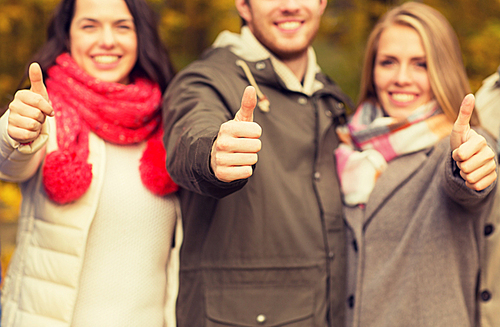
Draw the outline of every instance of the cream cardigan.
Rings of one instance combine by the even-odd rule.
[[[21,145],[10,138],[7,133],[8,112],[0,118],[0,179],[21,183],[20,184],[24,199],[19,220],[16,251],[11,262],[2,292],[2,326],[7,327],[13,326],[18,327],[36,326],[41,327],[70,327],[72,319],[89,229],[95,214],[103,182],[104,166],[106,161],[105,142],[92,133],[88,136],[90,153],[88,160],[93,166],[93,180],[87,192],[76,202],[62,206],[58,205],[47,199],[44,192],[40,167],[46,152],[50,152],[57,148],[55,133],[55,118],[48,117],[39,138],[30,145]],[[174,318],[172,314],[177,292],[176,253],[181,240],[179,205],[176,200],[177,226],[176,248],[171,256],[173,260],[169,266],[169,289],[166,310],[170,319]],[[171,320],[167,325],[175,324],[175,320]]]

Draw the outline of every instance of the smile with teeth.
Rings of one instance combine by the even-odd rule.
[[[285,30],[293,30],[298,28],[301,26],[301,22],[297,21],[289,21],[285,22],[277,23],[278,27]]]
[[[100,55],[98,56],[94,56],[93,58],[97,63],[104,64],[109,64],[118,61],[119,57],[114,55]]]
[[[415,94],[403,93],[392,93],[390,94],[392,99],[398,102],[409,102],[413,101],[416,97],[416,95]]]

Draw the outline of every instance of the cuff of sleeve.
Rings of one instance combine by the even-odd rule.
[[[21,143],[16,141],[9,137],[9,142],[13,148],[17,149],[21,153],[26,154],[30,154],[38,151],[45,146],[48,140],[49,136],[50,129],[48,119],[50,118],[47,118],[43,125],[40,133],[37,139],[31,142],[27,143]]]

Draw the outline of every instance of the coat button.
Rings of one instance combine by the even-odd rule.
[[[353,240],[352,243],[353,248],[355,252],[358,252],[358,248],[357,241],[355,240]]]
[[[319,172],[315,172],[314,174],[314,178],[317,182],[320,178],[321,176],[321,173]]]
[[[348,304],[349,308],[353,308],[355,304],[355,300],[354,295],[350,295],[348,299]]]
[[[492,296],[490,292],[487,290],[485,290],[481,292],[480,296],[482,301],[486,302],[490,300]]]
[[[329,259],[333,259],[334,257],[334,252],[333,251],[329,251],[328,256]]]
[[[494,231],[495,229],[493,225],[491,224],[487,224],[484,229],[484,235],[487,236],[491,235]]]
[[[306,105],[308,101],[306,97],[301,96],[301,97],[298,98],[298,103],[302,105]]]
[[[263,314],[259,314],[256,318],[257,323],[262,325],[263,324],[265,323],[267,319],[265,315]]]
[[[330,110],[326,109],[325,111],[325,115],[328,117],[332,117],[333,114],[332,113]]]
[[[259,70],[264,70],[266,67],[266,63],[264,62],[260,62],[256,63],[256,69]]]
[[[338,103],[337,104],[337,108],[339,109],[343,109],[344,107],[344,103],[340,102]]]

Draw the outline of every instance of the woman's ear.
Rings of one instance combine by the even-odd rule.
[[[320,6],[321,14],[322,16],[324,12],[328,3],[328,0],[320,0]]]

